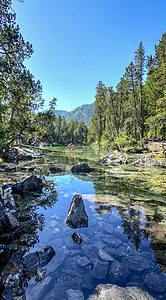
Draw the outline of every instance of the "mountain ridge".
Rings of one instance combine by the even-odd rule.
[[[70,112],[68,112],[64,110],[55,110],[55,116],[59,115],[57,114],[64,115],[66,121],[69,122],[72,120],[81,121],[82,121],[86,124],[88,124],[90,121],[91,117],[93,114],[93,109],[94,103],[90,104],[85,104],[80,106],[76,108]]]

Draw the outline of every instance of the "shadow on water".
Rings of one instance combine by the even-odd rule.
[[[16,216],[20,223],[19,229],[11,232],[0,235],[0,243],[7,247],[6,258],[0,268],[4,279],[10,274],[17,274],[21,268],[19,263],[28,251],[33,252],[49,245],[53,247],[56,253],[48,265],[43,268],[37,266],[23,273],[27,285],[26,296],[27,300],[65,299],[67,289],[77,289],[83,292],[85,299],[93,292],[98,283],[114,283],[121,286],[136,285],[147,291],[156,299],[164,299],[166,295],[166,279],[165,275],[166,267],[166,202],[165,198],[166,176],[162,168],[149,169],[109,168],[98,163],[98,155],[85,153],[59,155],[46,155],[41,161],[29,163],[36,168],[33,173],[42,177],[48,183],[41,194],[34,193],[23,198],[15,196],[14,201],[17,209]],[[72,198],[77,193],[82,194],[89,220],[88,228],[80,228],[76,229],[83,241],[79,245],[74,243],[71,237],[74,233],[73,229],[66,226],[65,220]],[[89,163],[96,170],[89,174],[71,174],[70,170],[72,166],[83,160]],[[28,172],[21,172],[18,166],[17,173],[0,179],[2,183],[7,182],[15,183],[29,176]],[[51,174],[49,170],[51,166],[60,167],[63,171],[59,174]]]

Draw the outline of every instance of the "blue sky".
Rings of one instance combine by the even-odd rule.
[[[13,7],[17,16],[17,22],[20,26],[21,32],[25,40],[32,43],[34,50],[32,57],[26,61],[26,65],[36,79],[40,79],[43,87],[43,97],[48,109],[48,102],[55,97],[58,99],[56,108],[70,111],[79,106],[85,104],[89,104],[94,101],[96,85],[100,79],[107,86],[116,86],[129,63],[132,60],[140,42],[142,41],[148,55],[154,54],[154,45],[158,43],[166,29],[166,0],[24,0],[23,4],[17,0],[13,0]]]

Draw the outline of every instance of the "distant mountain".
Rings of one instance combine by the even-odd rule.
[[[56,118],[59,114],[61,115],[65,115],[70,112],[63,110],[56,110],[54,111],[55,113]]]
[[[72,120],[80,121],[84,121],[86,125],[87,124],[90,122],[91,117],[93,113],[93,109],[94,103],[91,104],[83,105],[77,108],[70,112],[62,110],[55,110],[55,116],[58,116],[58,114],[63,115],[64,115],[66,121],[69,122]]]
[[[91,117],[93,113],[93,109],[94,103],[91,104],[83,105],[77,108],[72,111],[67,113],[65,116],[66,121],[69,122],[72,120],[80,121],[84,121],[86,125],[87,124],[90,122]]]

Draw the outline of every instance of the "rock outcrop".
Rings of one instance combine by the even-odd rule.
[[[83,200],[81,195],[80,194],[76,194],[73,198],[71,203],[67,217],[66,224],[70,227],[75,228],[88,227],[88,217],[86,213]]]
[[[42,157],[41,156],[39,152],[33,149],[27,149],[20,147],[13,147],[7,151],[3,153],[2,153],[4,161],[9,162],[17,162],[21,160],[26,161],[26,160],[30,160],[38,158]]]
[[[88,300],[105,300],[109,299],[120,300],[124,300],[128,299],[133,300],[153,300],[155,299],[146,292],[139,288],[135,286],[131,287],[125,287],[125,288],[117,286],[118,285],[108,284],[99,284],[96,288],[94,294],[89,297]]]

